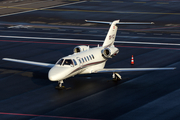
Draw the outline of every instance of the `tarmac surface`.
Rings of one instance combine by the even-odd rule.
[[[51,63],[55,63],[60,58],[73,53],[74,47],[80,45],[90,45],[90,47],[101,45],[108,31],[109,25],[99,25],[83,23],[84,19],[111,21],[115,19],[122,19],[122,21],[153,21],[156,25],[146,25],[140,26],[134,25],[124,26],[126,25],[119,26],[115,46],[119,47],[119,54],[113,58],[108,60],[106,67],[112,68],[149,67],[176,67],[176,69],[171,71],[132,72],[120,73],[123,79],[118,82],[112,82],[112,74],[101,74],[79,75],[65,80],[64,83],[67,89],[61,90],[56,90],[55,87],[58,83],[49,81],[47,75],[49,69],[4,61],[0,60],[0,118],[3,120],[22,120],[26,119],[31,120],[56,120],[54,119],[67,120],[71,119],[88,120],[100,119],[109,120],[153,120],[179,120],[180,99],[179,95],[180,89],[180,48],[179,17],[178,8],[179,2],[176,1],[160,3],[152,1],[145,1],[137,3],[130,1],[121,3],[120,1],[113,2],[109,1],[89,1],[85,2],[52,8],[50,8],[55,10],[41,10],[12,15],[0,18],[1,23],[0,28],[0,58],[13,58]],[[134,55],[135,62],[134,66],[130,65],[131,55]],[[111,13],[115,10],[125,13]],[[23,28],[17,25],[21,25],[28,28]],[[105,11],[103,12],[92,12],[94,11]],[[56,22],[61,19],[63,22]],[[147,12],[142,14],[139,12]]]

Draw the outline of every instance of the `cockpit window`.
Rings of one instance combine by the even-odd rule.
[[[63,65],[73,65],[73,63],[71,59],[65,59]]]
[[[62,64],[64,60],[65,59],[60,59],[57,63],[57,64],[62,65]]]

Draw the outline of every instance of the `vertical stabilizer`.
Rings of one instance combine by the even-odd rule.
[[[118,21],[120,20],[116,20],[112,22],[109,30],[105,39],[104,44],[103,42],[103,47],[108,47],[114,45],[114,42],[115,40],[118,27],[115,25],[120,22]]]

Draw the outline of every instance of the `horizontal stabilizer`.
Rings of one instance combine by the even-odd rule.
[[[85,19],[86,22],[97,23],[102,23],[107,24],[111,24],[112,22],[99,21],[86,20]]]
[[[108,68],[95,71],[95,73],[105,73],[120,72],[126,72],[141,71],[147,71],[162,70],[173,70],[177,68],[173,67],[169,67],[167,68]]]
[[[154,24],[154,22],[120,22],[115,24],[118,24],[122,25],[125,24],[133,24],[131,25],[136,24]],[[112,24],[112,22],[100,21],[95,21],[89,20],[85,20],[86,22],[97,23],[110,24]]]
[[[51,68],[55,65],[53,64],[46,63],[38,62],[31,61],[21,60],[15,59],[7,58],[3,58],[2,60],[14,62],[26,64],[38,66],[44,67]]]
[[[120,23],[116,23],[119,24],[154,24],[154,22],[118,22]]]

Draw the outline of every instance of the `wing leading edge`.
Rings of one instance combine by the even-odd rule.
[[[173,70],[177,68],[174,67],[169,67],[165,68],[111,68],[101,69],[94,72],[97,73],[107,73],[118,72],[116,73],[121,72],[126,72],[141,71],[147,71],[162,70]]]
[[[22,60],[7,58],[3,58],[2,60],[14,62],[26,64],[38,66],[43,67],[51,68],[55,65],[54,64],[46,63],[38,62],[30,61]]]

